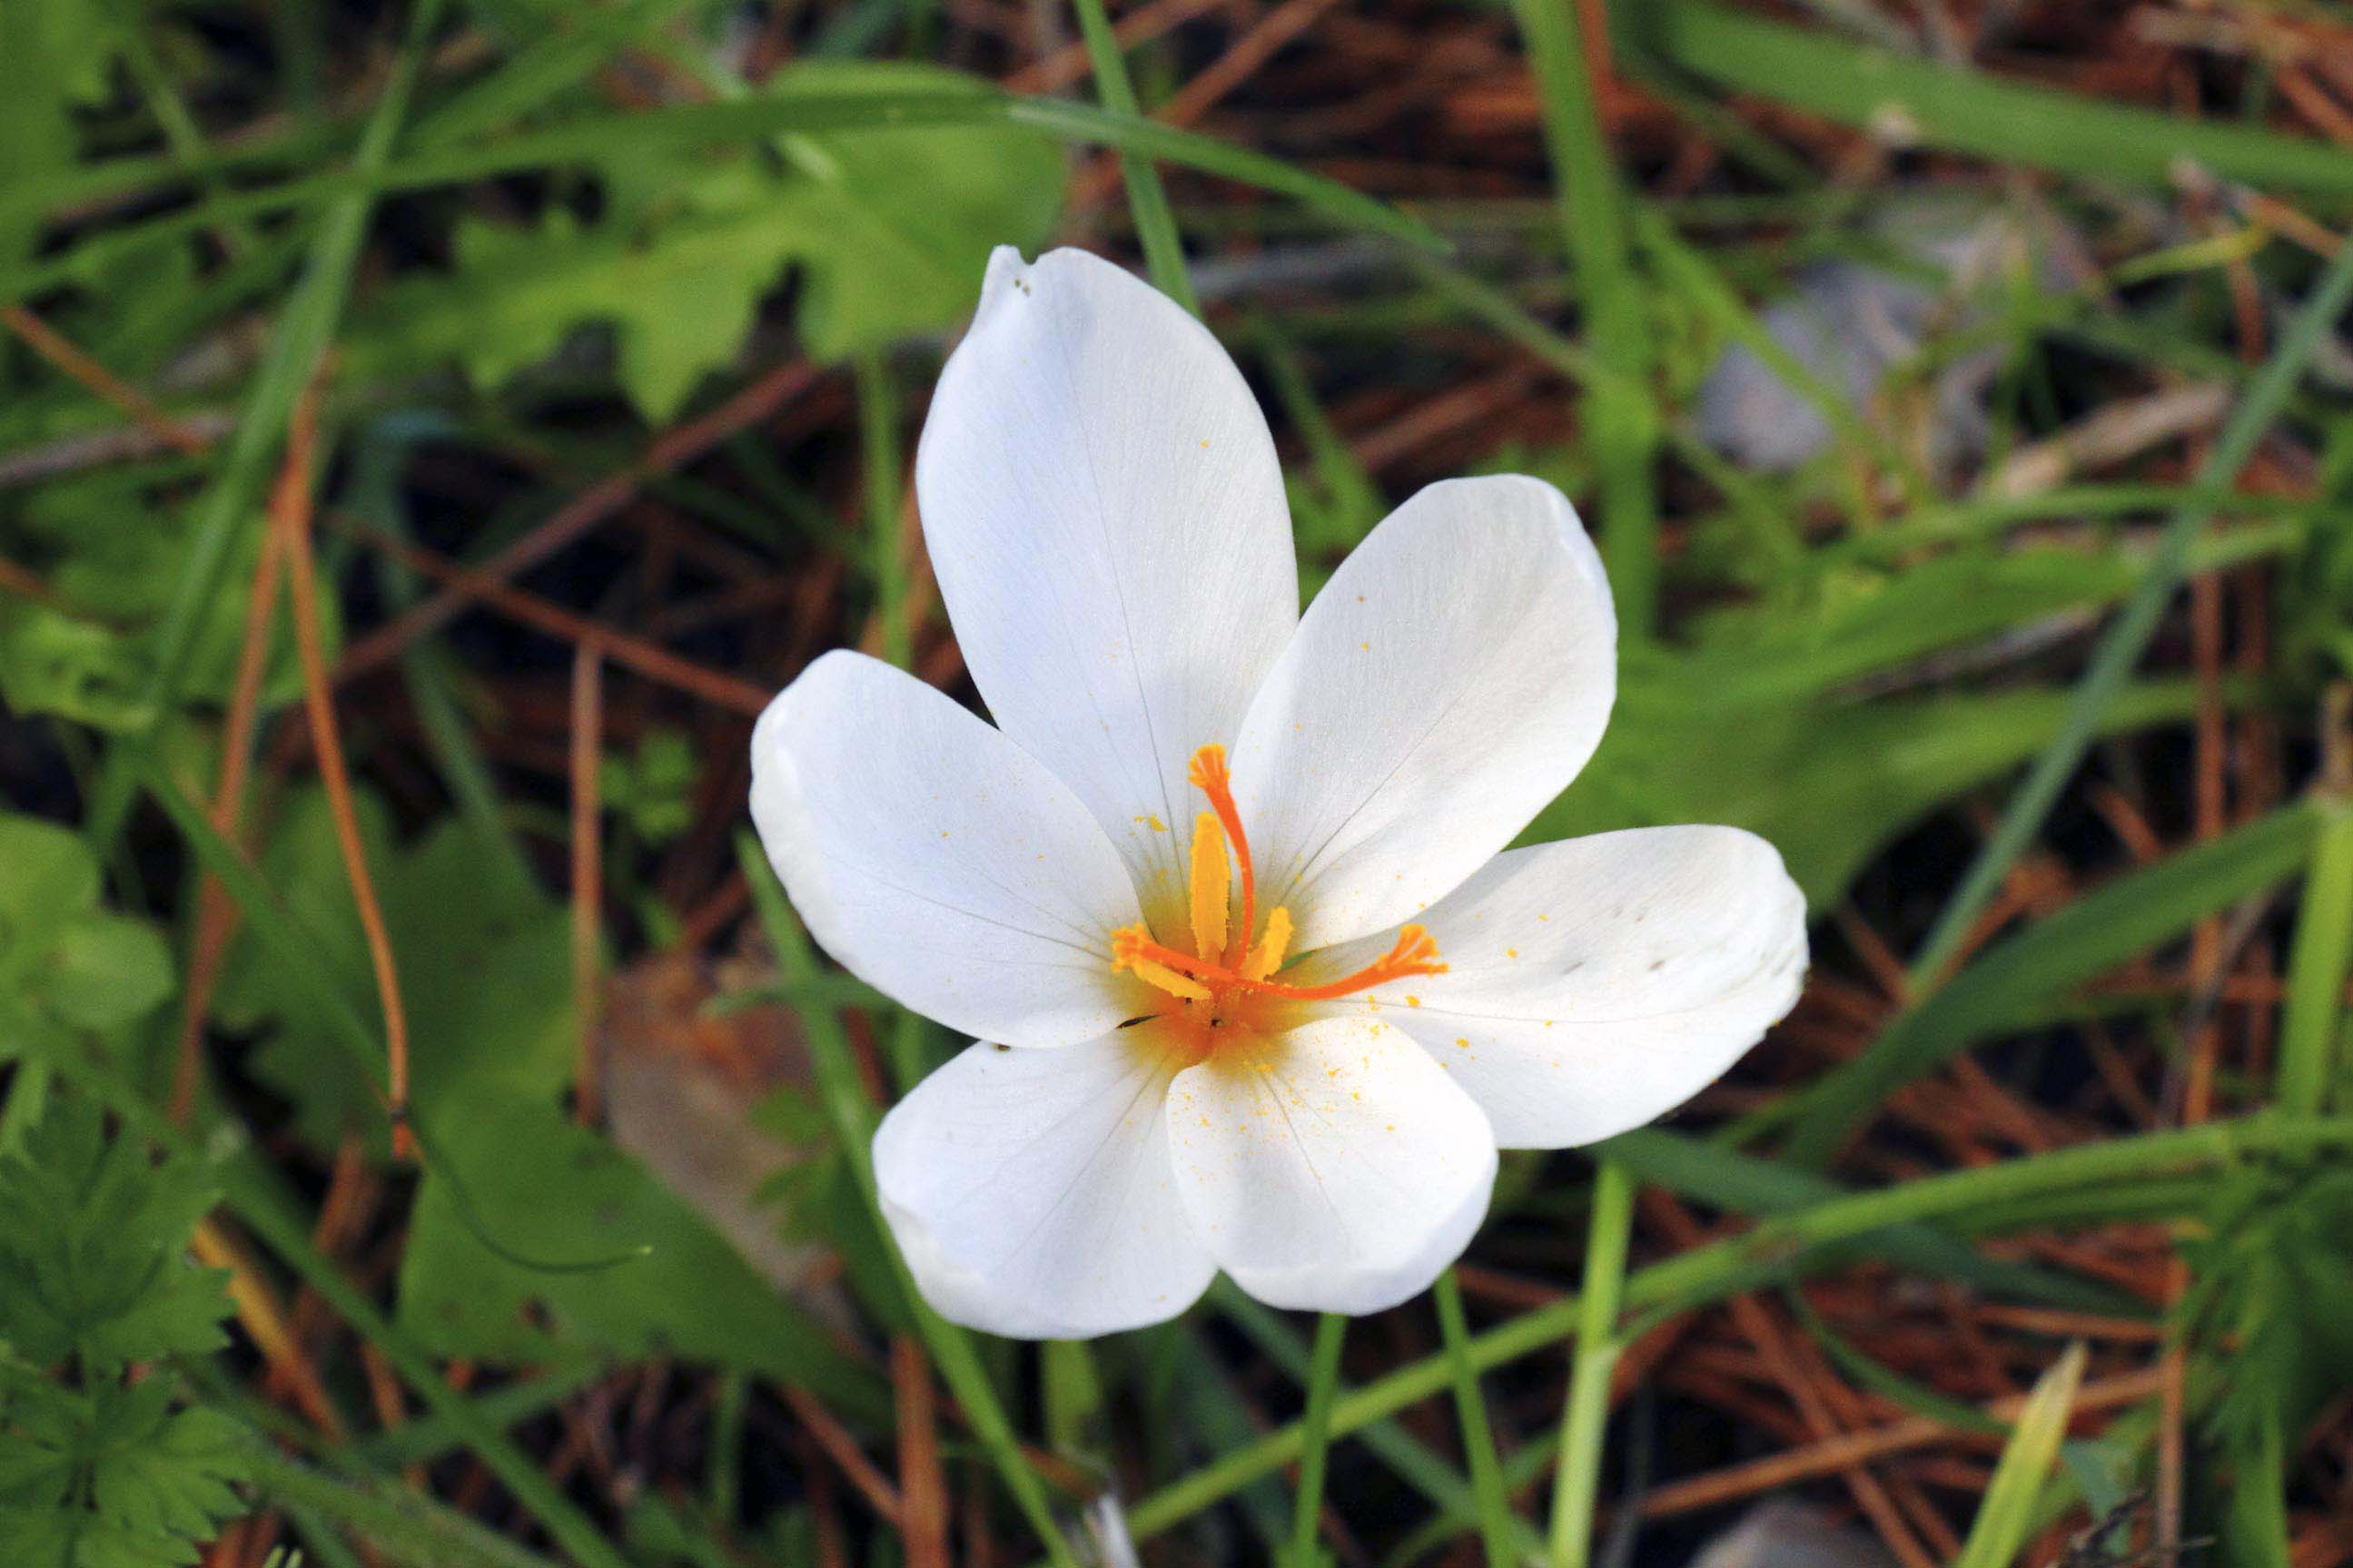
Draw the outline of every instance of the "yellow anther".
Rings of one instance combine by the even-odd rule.
[[[1232,933],[1232,950],[1222,957],[1229,966],[1243,963],[1256,921],[1256,892],[1253,865],[1249,841],[1233,792],[1225,750],[1221,745],[1210,744],[1198,749],[1188,764],[1187,781],[1203,791],[1231,844],[1240,869],[1242,911],[1240,928]],[[1211,956],[1206,947],[1199,950],[1203,957]]]
[[[1290,984],[1271,978],[1282,967],[1295,933],[1293,918],[1284,907],[1269,911],[1262,936],[1253,944],[1256,909],[1255,884],[1250,851],[1222,746],[1208,745],[1194,753],[1187,780],[1208,795],[1212,810],[1198,815],[1192,846],[1187,889],[1193,952],[1157,943],[1144,925],[1126,927],[1113,933],[1113,965],[1177,998],[1219,1004],[1239,994],[1313,1001],[1335,1000],[1409,977],[1446,973],[1435,942],[1421,925],[1402,926],[1389,952],[1354,973],[1318,985]],[[1238,927],[1232,922],[1230,903],[1238,864],[1242,914]],[[1407,1005],[1419,1006],[1419,997],[1408,995]]]
[[[1293,931],[1293,921],[1286,908],[1279,907],[1269,912],[1263,937],[1242,968],[1242,978],[1251,981],[1262,981],[1278,970],[1286,956]]]
[[[1189,910],[1197,953],[1210,963],[1220,962],[1228,935],[1230,882],[1227,838],[1215,813],[1202,811],[1198,817],[1190,860]]]
[[[1126,966],[1142,980],[1171,994],[1189,1000],[1206,1000],[1211,995],[1207,987],[1178,973],[1164,965],[1149,960],[1137,960]]]
[[[1191,1000],[1206,1000],[1210,994],[1206,986],[1146,954],[1159,951],[1150,941],[1148,932],[1142,927],[1126,927],[1113,931],[1112,938],[1113,969],[1133,973],[1147,983],[1169,994]]]

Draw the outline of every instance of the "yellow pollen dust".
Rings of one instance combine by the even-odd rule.
[[[1287,908],[1269,910],[1261,933],[1258,930],[1254,868],[1222,746],[1209,745],[1194,753],[1187,780],[1206,795],[1210,807],[1197,817],[1189,866],[1187,908],[1194,943],[1191,953],[1160,943],[1140,924],[1113,932],[1113,963],[1187,1005],[1209,1003],[1212,1028],[1229,1003],[1250,996],[1331,1001],[1409,976],[1445,973],[1434,941],[1421,925],[1404,925],[1388,952],[1356,973],[1320,985],[1288,984],[1272,978],[1287,958],[1295,926]],[[1241,906],[1239,926],[1230,920],[1237,868]]]

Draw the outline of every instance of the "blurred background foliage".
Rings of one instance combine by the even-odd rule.
[[[818,1564],[1314,1563],[2332,1564],[2353,1562],[2353,1131],[2344,1010],[2353,941],[2353,9],[2321,0],[1471,1],[1100,0],[0,0],[0,1561],[30,1568]],[[1222,1288],[1178,1324],[1091,1344],[1020,1347],[958,1333],[913,1303],[875,1217],[864,1142],[879,1109],[956,1045],[822,963],[743,837],[750,719],[817,652],[858,645],[970,697],[923,558],[907,476],[927,392],[997,244],[1103,248],[1199,307],[1260,391],[1284,452],[1306,590],[1419,483],[1464,471],[1534,471],[1568,489],[1604,543],[1627,632],[1618,711],[1600,754],[1529,836],[1692,820],[1745,825],[1780,846],[1818,921],[1808,999],[1734,1077],[1674,1121],[1588,1153],[1509,1158],[1486,1231],[1445,1286],[1312,1356],[1307,1329]]]

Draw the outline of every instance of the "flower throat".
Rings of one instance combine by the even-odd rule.
[[[1190,856],[1187,899],[1194,948],[1190,954],[1155,942],[1143,925],[1122,928],[1113,933],[1113,963],[1187,1004],[1261,996],[1309,1002],[1344,997],[1402,977],[1444,973],[1435,942],[1420,924],[1403,925],[1390,951],[1365,968],[1334,982],[1314,985],[1290,985],[1271,978],[1283,963],[1294,927],[1289,910],[1278,906],[1267,914],[1262,932],[1257,930],[1257,889],[1249,842],[1234,797],[1224,747],[1214,744],[1201,747],[1190,760],[1187,781],[1204,793],[1211,807],[1198,816]],[[1229,928],[1233,872],[1239,867],[1241,911],[1240,924]]]

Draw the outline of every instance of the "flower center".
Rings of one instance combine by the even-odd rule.
[[[1262,932],[1257,930],[1257,889],[1248,839],[1233,795],[1223,746],[1211,744],[1194,753],[1187,781],[1202,791],[1211,807],[1198,816],[1191,851],[1187,898],[1193,948],[1190,953],[1155,941],[1144,925],[1125,927],[1112,933],[1113,968],[1135,974],[1176,1000],[1182,1010],[1206,1004],[1212,1026],[1262,997],[1312,1002],[1346,996],[1403,977],[1444,973],[1435,942],[1421,925],[1404,925],[1390,951],[1372,963],[1341,979],[1316,985],[1291,985],[1272,978],[1286,958],[1294,923],[1288,910],[1280,906],[1267,913]],[[1240,868],[1241,917],[1238,927],[1229,927],[1235,867]]]

